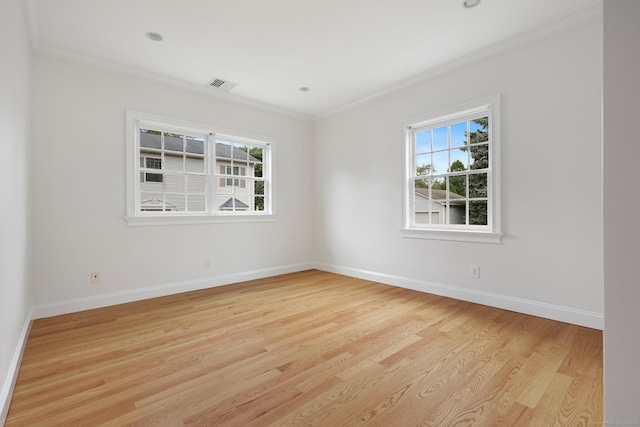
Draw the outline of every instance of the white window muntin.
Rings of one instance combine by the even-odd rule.
[[[271,142],[226,134],[215,134],[215,144],[222,143],[230,146],[231,157],[217,157],[214,146],[213,175],[216,181],[221,183],[220,187],[231,189],[229,195],[235,202],[237,193],[241,187],[248,189],[248,196],[251,200],[251,209],[257,197],[262,197],[264,206],[262,210],[233,210],[234,214],[240,215],[261,214],[268,214],[272,211],[271,166]],[[254,161],[233,158],[234,147],[260,148],[262,152],[262,160]],[[249,175],[249,164],[255,165],[262,164],[262,176]],[[264,182],[263,194],[254,194],[254,182]],[[215,207],[218,212],[228,212],[228,210]],[[224,163],[224,167],[218,166],[219,160]],[[238,168],[238,175],[234,172]],[[240,172],[244,170],[244,175]]]
[[[470,114],[459,114],[452,118],[444,121],[432,120],[428,124],[417,127],[411,126],[411,157],[412,161],[411,170],[412,174],[411,180],[414,184],[416,180],[423,179],[434,181],[441,179],[448,181],[448,177],[465,176],[466,193],[465,200],[465,215],[467,223],[469,219],[469,202],[476,201],[487,201],[487,218],[491,218],[492,208],[491,198],[492,194],[491,184],[492,156],[492,116],[490,108],[482,108]],[[468,169],[464,171],[433,173],[422,175],[417,175],[417,157],[421,154],[447,153],[447,164],[451,165],[451,151],[458,147],[451,147],[451,138],[450,125],[467,122],[467,128],[466,132],[470,132],[470,121],[488,117],[488,140],[478,143],[466,144],[465,147],[481,146],[486,145],[490,147],[489,164],[487,168],[477,169]],[[490,229],[491,224],[483,225],[461,224],[437,224],[432,222],[428,224],[416,224],[415,215],[411,215],[410,221],[412,227],[485,230]],[[487,174],[487,198],[481,197],[470,197],[469,175]],[[448,128],[446,148],[433,149],[433,132],[435,128]],[[426,131],[430,131],[432,135],[430,139],[431,150],[422,152],[416,152],[417,143],[415,143],[417,134]],[[445,218],[450,219],[450,206],[453,201],[450,197],[450,191],[446,191],[444,200],[446,212]],[[467,159],[465,164],[471,166],[471,149],[465,151]],[[415,198],[413,211],[415,212]],[[431,195],[431,187],[428,191]],[[432,211],[428,215],[432,217]]]
[[[136,176],[149,173],[162,173],[161,205],[158,210],[142,210],[143,199],[142,179],[135,184],[135,214],[139,216],[186,215],[201,214],[206,211],[208,203],[208,183],[207,176],[209,175],[208,156],[204,154],[188,153],[186,147],[188,137],[199,139],[203,141],[203,152],[207,154],[211,133],[204,130],[178,126],[170,126],[156,122],[137,118],[135,122],[135,151],[138,156],[145,157],[146,153],[154,154],[160,158],[162,167],[160,170],[140,166],[139,161]],[[160,148],[142,147],[140,141],[140,135],[142,128],[161,133]],[[168,150],[165,146],[165,133],[183,136],[183,144],[182,151]],[[180,153],[182,166],[181,170],[166,168],[167,163],[166,158],[167,152]],[[172,191],[166,189],[167,176],[185,177],[181,191]],[[198,192],[189,189],[189,176],[200,176],[204,178],[204,191]],[[189,171],[186,162],[188,157],[202,158],[203,162],[202,172]],[[166,199],[171,198],[182,198],[185,207],[185,211],[175,211]],[[190,202],[190,197],[195,198],[204,197],[204,208],[200,210],[189,210]]]
[[[495,165],[499,163],[499,127],[496,121],[499,116],[499,97],[495,96],[475,103],[406,121],[403,123],[404,135],[404,153],[405,175],[404,183],[403,236],[408,237],[431,238],[442,238],[446,240],[464,240],[466,239],[449,232],[464,232],[475,241],[485,241],[493,243],[499,243],[501,235],[500,230],[500,216],[499,177]],[[485,142],[471,144],[470,147],[488,144],[489,148],[488,168],[460,171],[429,174],[423,178],[446,178],[456,176],[467,176],[480,173],[487,173],[487,225],[445,224],[418,224],[415,220],[415,180],[423,175],[418,175],[416,167],[417,151],[415,139],[418,132],[456,124],[465,121],[469,122],[481,117],[488,117],[489,140]],[[466,222],[469,222],[469,202],[485,198],[470,197],[469,188],[469,181],[467,177],[466,182],[467,189],[466,196]],[[428,152],[428,153],[451,151],[450,139],[448,139],[447,148]],[[471,154],[469,149],[467,156],[469,164]],[[449,193],[445,199],[449,207]],[[430,234],[428,230],[434,230],[437,234]],[[486,240],[482,237],[483,233],[488,236]],[[408,234],[416,230],[417,234]]]
[[[127,132],[127,214],[125,218],[129,225],[185,224],[194,223],[221,222],[237,222],[234,218],[243,217],[242,222],[261,221],[272,221],[274,212],[272,167],[273,157],[274,139],[235,130],[231,131],[191,122],[128,110],[126,114]],[[140,164],[140,128],[148,128],[171,133],[208,136],[205,140],[205,155],[206,167],[204,175],[207,175],[207,212],[158,212],[140,211],[140,172],[144,170]],[[263,175],[260,179],[265,181],[264,200],[264,210],[249,212],[230,212],[217,210],[215,205],[216,197],[216,186],[213,181],[214,173],[212,169],[215,164],[215,136],[225,140],[232,140],[254,146],[262,145],[267,148],[263,151]],[[152,172],[159,172],[155,168]]]

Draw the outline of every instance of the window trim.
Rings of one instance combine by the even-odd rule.
[[[403,198],[402,219],[400,231],[401,236],[405,238],[411,238],[489,243],[501,243],[503,234],[501,233],[500,166],[500,95],[496,95],[453,107],[412,118],[402,122],[402,149],[403,173],[402,178]],[[414,158],[413,134],[416,127],[438,126],[454,123],[471,115],[485,111],[489,112],[491,133],[487,199],[488,203],[488,226],[483,226],[428,224],[416,226],[414,216],[413,200],[415,196],[413,177]]]
[[[275,154],[275,138],[193,122],[165,117],[153,114],[131,110],[126,111],[126,214],[124,218],[129,226],[223,223],[246,222],[275,222],[275,176],[273,169]],[[138,210],[140,193],[139,180],[140,147],[137,131],[140,125],[163,131],[177,131],[202,135],[209,135],[209,142],[204,144],[207,151],[205,160],[209,202],[208,212],[142,212]],[[235,141],[242,141],[255,146],[264,146],[263,175],[268,185],[265,185],[265,211],[227,211],[214,209],[216,185],[215,165],[215,144],[217,139],[231,139]]]

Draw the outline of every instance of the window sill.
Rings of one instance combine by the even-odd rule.
[[[123,218],[127,221],[128,226],[185,225],[220,223],[237,223],[270,222],[275,222],[275,215],[269,214],[247,215],[187,215],[165,216],[127,216]]]
[[[474,243],[480,243],[501,244],[503,233],[483,232],[474,231],[452,230],[415,229],[403,228],[400,231],[401,236],[405,238],[411,238],[467,242]]]

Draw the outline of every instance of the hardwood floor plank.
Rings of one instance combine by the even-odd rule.
[[[544,394],[541,397],[530,420],[531,425],[559,426],[568,425],[568,421],[561,410],[565,396],[572,382],[572,378],[562,374],[554,374]]]
[[[338,275],[313,270],[33,321],[6,424],[10,426],[115,426],[132,425],[261,427],[275,425],[362,426],[448,426],[459,425],[492,426],[585,425],[602,421],[602,332],[595,330]]]

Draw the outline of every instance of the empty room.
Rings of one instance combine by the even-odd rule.
[[[341,1],[3,0],[0,4],[0,183],[3,200],[0,224],[0,422],[8,426],[98,425],[235,426],[552,426],[640,425],[640,354],[637,264],[640,247],[637,130],[640,64],[640,2],[632,0],[405,0]]]

